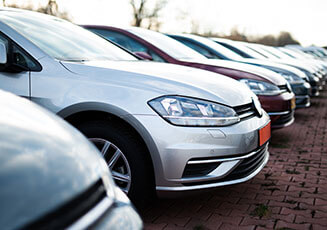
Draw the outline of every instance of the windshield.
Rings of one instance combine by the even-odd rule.
[[[134,56],[112,44],[99,36],[80,27],[61,19],[42,14],[25,11],[2,11],[1,13],[0,20],[14,29],[32,42],[47,54],[54,58],[59,60],[70,61],[109,60],[137,60]]]
[[[215,50],[223,55],[228,58],[232,60],[241,60],[243,59],[242,56],[241,56],[225,47],[207,38],[202,37],[193,35],[187,35],[185,36],[193,39]]]
[[[238,49],[247,54],[253,58],[258,59],[265,59],[266,57],[251,49],[245,45],[245,42],[244,44],[240,42],[230,42],[232,43],[227,43],[233,46]]]
[[[295,58],[303,59],[308,58],[305,53],[299,53],[292,50],[286,48],[280,47],[279,49],[283,52],[292,57]]]
[[[269,59],[280,59],[280,58],[273,54],[267,51],[261,47],[261,46],[254,43],[250,43],[252,44],[247,44],[247,48],[248,47],[253,50],[259,53]]]
[[[278,49],[283,52],[290,57],[294,58],[298,58],[300,57],[296,54],[295,56],[294,53],[290,52],[286,49],[281,47],[278,48]]]
[[[127,29],[127,30],[132,33],[142,38],[163,51],[174,58],[179,59],[197,59],[195,60],[201,59],[205,59],[207,58],[200,54],[195,51],[172,38],[158,32],[156,32],[149,30],[138,28],[133,28],[135,27]]]
[[[244,44],[240,45],[240,49],[247,53],[253,57],[257,59],[267,59],[268,57],[264,55],[263,54],[258,52],[258,51],[251,48],[247,46],[245,45],[247,44],[242,45]]]
[[[289,55],[288,55],[284,53],[278,49],[274,47],[266,46],[265,45],[265,49],[271,53],[276,55],[281,58],[285,58],[288,59],[290,58]]]

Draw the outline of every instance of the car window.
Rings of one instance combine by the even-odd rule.
[[[210,49],[214,50],[220,54],[223,59],[238,60],[242,60],[242,57],[236,53],[219,44],[215,42],[210,39],[201,36],[193,35],[186,35],[186,36],[195,41],[202,44],[207,47],[212,48]]]
[[[157,54],[157,53],[152,50],[151,50],[144,45],[132,38],[124,34],[115,31],[111,31],[106,29],[100,29],[90,28],[89,30],[105,38],[118,44],[123,47],[132,52],[143,52],[148,54],[152,57],[153,61],[161,62],[165,62],[166,61]]]
[[[185,39],[184,39],[177,37],[173,37],[177,40],[183,43],[184,44],[200,53],[206,57],[210,59],[223,59],[220,56],[216,55],[208,50],[199,45]]]
[[[254,57],[258,59],[267,59],[268,57],[263,54],[255,49],[253,49],[253,48],[246,45],[242,45],[240,46],[244,47],[245,52],[249,53]]]
[[[61,19],[43,14],[32,12],[19,13],[10,11],[3,11],[0,16],[1,21],[14,29],[37,46],[46,53],[57,60],[71,61],[116,60],[116,61],[123,60],[138,60],[137,58],[120,48],[108,42],[104,39],[87,30]]]
[[[216,42],[223,46],[227,48],[236,53],[245,58],[251,58],[253,57],[248,54],[238,49],[237,48],[226,43],[220,42]]]
[[[197,60],[206,59],[204,56],[195,51],[172,38],[158,32],[153,31],[141,28],[140,28],[133,27],[128,29],[128,31],[142,38],[164,52],[173,57],[177,59],[185,59],[189,60],[193,59]]]
[[[30,70],[35,70],[39,69],[39,67],[37,63],[30,57],[27,55],[25,51],[16,44],[9,40],[9,38],[8,38],[2,34],[0,34],[0,40],[5,44],[7,52],[8,53],[9,48],[9,44],[11,44],[12,52],[13,55],[11,56],[13,63],[26,68]]]

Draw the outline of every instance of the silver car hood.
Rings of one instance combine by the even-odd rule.
[[[249,64],[232,61],[226,60],[210,59],[206,59],[208,60],[198,60],[195,62],[211,65],[218,66],[227,68],[234,69],[246,72],[251,73],[259,77],[276,85],[285,85],[286,81],[283,77],[276,73],[270,70],[260,67]]]
[[[0,226],[5,229],[13,229],[20,228],[26,224],[37,219],[43,215],[54,210],[58,207],[86,190],[94,183],[99,180],[105,171],[101,165],[103,165],[99,152],[76,130],[59,118],[36,105],[24,99],[18,97],[11,94],[0,91],[0,172],[0,211],[1,215],[0,220]]]
[[[86,62],[82,63],[62,62],[65,67],[73,73],[86,76],[94,79],[100,83],[117,84],[135,88],[145,91],[150,91],[155,92],[158,96],[163,95],[179,95],[200,98],[217,102],[231,106],[241,105],[246,103],[250,103],[255,95],[244,85],[230,78],[211,72],[193,68],[170,64],[145,61],[98,61],[94,62]]]

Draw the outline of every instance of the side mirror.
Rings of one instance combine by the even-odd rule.
[[[7,52],[5,44],[1,41],[0,42],[0,65],[4,65],[7,64]]]
[[[134,52],[135,55],[145,60],[148,60],[153,61],[153,59],[148,53],[144,52]]]

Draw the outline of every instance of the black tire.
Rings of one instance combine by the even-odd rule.
[[[138,208],[142,208],[148,204],[154,197],[154,185],[152,171],[150,165],[149,159],[147,156],[147,151],[143,145],[138,140],[133,132],[123,124],[99,120],[100,121],[91,121],[80,124],[76,127],[88,138],[99,138],[107,140],[119,148],[126,158],[130,168],[131,176],[131,180],[130,187],[127,194],[133,203]],[[104,159],[108,162],[108,159]]]

